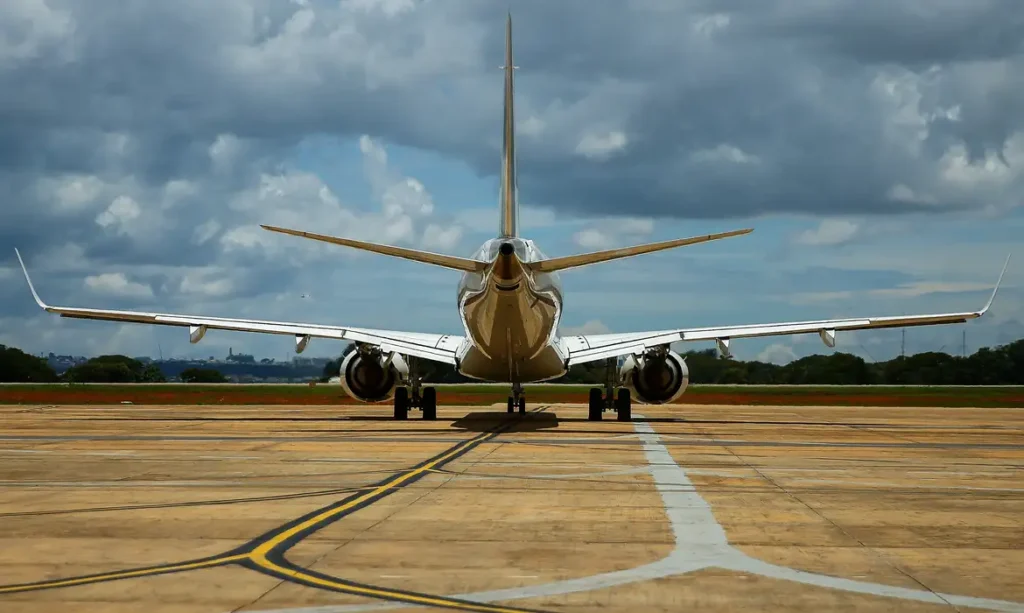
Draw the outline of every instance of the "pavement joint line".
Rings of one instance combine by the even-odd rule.
[[[572,579],[532,585],[459,594],[452,597],[484,601],[501,601],[545,597],[590,591],[687,574],[710,568],[729,570],[746,575],[754,575],[844,591],[948,606],[976,608],[1009,613],[1024,613],[1024,603],[907,588],[805,571],[766,562],[748,555],[730,544],[724,529],[715,518],[712,509],[689,480],[687,469],[678,464],[658,434],[642,415],[635,413],[633,424],[652,470],[653,481],[660,494],[675,540],[674,550],[661,560],[631,568]],[[363,605],[333,605],[265,610],[260,613],[351,613],[398,608],[394,603]]]
[[[430,470],[462,457],[482,444],[501,435],[521,420],[523,415],[519,414],[493,428],[462,440],[436,455],[409,468],[403,469],[376,484],[368,491],[354,494],[288,522],[253,539],[241,546],[220,555],[174,563],[66,578],[0,586],[0,595],[69,587],[126,579],[152,576],[234,564],[293,583],[321,589],[411,605],[431,606],[445,609],[486,613],[542,613],[535,609],[498,605],[464,599],[387,588],[354,582],[301,567],[287,560],[285,553],[305,538],[360,509],[365,508],[423,477]],[[543,412],[550,405],[541,405],[529,413]]]
[[[840,532],[847,538],[857,543],[860,548],[873,554],[877,560],[887,565],[892,569],[906,577],[926,591],[932,594],[948,606],[956,607],[940,594],[931,589],[888,557],[884,555],[875,548],[869,546],[822,512],[795,494],[795,493],[758,467],[753,465],[740,455],[730,446],[724,446],[724,448],[749,469],[754,471],[759,477],[803,507]]]

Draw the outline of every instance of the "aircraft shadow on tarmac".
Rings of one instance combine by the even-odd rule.
[[[470,413],[452,422],[451,427],[473,432],[486,432],[502,426],[503,432],[527,432],[548,429],[557,428],[559,424],[558,414],[546,412],[509,415],[506,411],[495,411],[487,412],[479,411]]]

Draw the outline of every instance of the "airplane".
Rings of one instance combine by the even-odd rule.
[[[436,388],[422,385],[416,362],[421,359],[453,365],[459,373],[471,379],[512,384],[506,412],[526,413],[523,384],[558,379],[574,365],[605,360],[608,374],[604,386],[590,389],[587,419],[599,422],[605,411],[615,411],[618,420],[630,421],[633,396],[643,403],[660,404],[674,402],[689,386],[689,369],[684,359],[671,348],[671,343],[714,340],[722,357],[730,357],[731,339],[817,333],[828,348],[835,346],[837,332],[843,331],[960,323],[985,315],[992,304],[1009,261],[1008,257],[989,299],[981,310],[957,313],[855,318],[659,330],[644,332],[558,336],[558,327],[563,311],[563,296],[558,272],[583,266],[748,234],[752,228],[560,257],[548,258],[533,241],[520,236],[515,142],[512,29],[510,14],[505,27],[503,138],[500,172],[498,236],[484,243],[468,258],[264,225],[266,230],[447,268],[463,273],[457,291],[457,306],[465,335],[417,333],[327,325],[54,306],[46,305],[35,290],[19,251],[15,250],[34,299],[41,308],[62,317],[188,327],[190,343],[198,343],[209,330],[243,331],[294,336],[296,354],[303,352],[312,338],[348,340],[357,346],[341,363],[339,383],[350,397],[369,403],[393,401],[394,419],[407,419],[410,409],[421,409],[423,419],[436,420]]]

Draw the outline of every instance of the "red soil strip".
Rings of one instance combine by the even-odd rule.
[[[289,405],[348,405],[361,403],[345,396],[341,390],[297,390],[287,393],[272,390],[244,389],[200,389],[160,390],[144,388],[112,390],[83,388],[22,389],[12,388],[0,389],[0,403],[15,404],[118,404],[126,401],[134,404]],[[700,392],[684,394],[677,402],[684,404],[753,405],[866,406],[975,406],[1024,407],[1024,396],[1018,393],[996,394],[989,393],[948,395],[939,393],[885,394],[880,391],[872,394],[812,393],[728,393]],[[441,389],[438,394],[438,403],[444,405],[484,405],[504,402],[508,393],[496,389],[493,393],[460,393],[456,390]],[[587,403],[586,394],[576,391],[534,391],[527,396],[529,403]]]

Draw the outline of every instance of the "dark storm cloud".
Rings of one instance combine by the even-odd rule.
[[[997,60],[1018,54],[1024,49],[1024,12],[1017,0],[979,0],[968,2],[957,0],[916,0],[889,2],[777,3],[719,2],[717,10],[738,10],[736,33],[756,36],[771,36],[809,42],[823,52],[841,54],[860,62],[895,63],[922,68],[938,63]]]
[[[975,160],[1005,149],[1008,137],[1024,128],[1021,42],[1024,38],[1024,3],[969,0],[810,3],[654,0],[603,4],[530,0],[513,5],[520,121],[537,120],[537,133],[521,132],[519,147],[523,199],[570,213],[729,217],[777,212],[874,213],[973,207],[1010,200],[1021,188],[1020,176],[1007,183],[947,187],[941,180],[940,159],[960,143]],[[504,3],[431,0],[397,12],[340,8],[337,2],[204,1],[84,3],[65,1],[11,0],[0,10],[0,185],[6,198],[0,213],[0,238],[36,251],[72,242],[100,262],[196,263],[243,256],[226,254],[216,239],[201,243],[191,240],[198,226],[211,220],[219,223],[218,238],[232,223],[226,204],[284,161],[291,146],[311,135],[372,136],[461,158],[482,174],[496,172]],[[104,184],[92,199],[61,207],[39,182],[94,175]],[[119,195],[128,195],[159,229],[99,224],[96,220]],[[221,134],[233,134],[244,142],[229,170],[216,170],[210,151]],[[188,182],[193,189],[169,204],[165,192],[170,181]],[[912,195],[895,201],[886,195],[902,184]],[[626,141],[616,150],[614,132]]]

